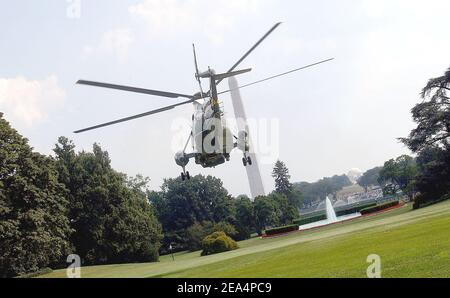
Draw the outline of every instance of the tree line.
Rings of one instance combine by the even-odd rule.
[[[198,175],[184,182],[179,179],[165,179],[160,191],[152,191],[148,193],[149,200],[155,208],[157,216],[163,227],[164,236],[161,251],[166,254],[170,246],[176,251],[189,250],[193,251],[198,249],[202,239],[209,234],[221,230],[235,240],[242,240],[247,239],[254,233],[260,234],[268,227],[288,224],[298,217],[298,209],[301,203],[301,194],[294,189],[289,181],[290,177],[286,165],[279,160],[274,167],[273,175],[277,189],[267,196],[261,196],[252,201],[246,196],[232,197],[224,187],[222,181],[216,177]]]
[[[46,267],[59,268],[68,266],[65,262],[68,255],[75,253],[81,257],[83,265],[157,261],[162,236],[162,228],[155,215],[154,208],[148,201],[143,187],[144,183],[139,177],[131,179],[125,175],[112,169],[108,153],[95,144],[92,153],[82,151],[76,154],[74,144],[62,136],[54,148],[55,157],[46,156],[33,151],[27,141],[0,115],[0,277],[11,277],[30,272],[34,272]]]
[[[74,143],[65,137],[60,137],[53,150],[55,156],[48,156],[35,152],[25,139],[0,115],[0,277],[11,277],[37,271],[45,267],[62,268],[67,266],[66,259],[69,254],[79,254],[83,265],[92,265],[158,261],[160,253],[167,253],[170,245],[179,250],[197,250],[204,237],[215,232],[223,232],[237,240],[248,239],[252,233],[260,233],[268,226],[288,223],[297,216],[296,207],[290,202],[298,202],[299,195],[291,191],[287,168],[280,161],[278,170],[274,170],[274,177],[283,176],[278,181],[278,190],[268,196],[259,197],[253,202],[247,197],[233,198],[223,186],[222,181],[216,177],[198,175],[185,183],[178,178],[165,180],[160,191],[149,191],[147,187],[148,179],[141,176],[130,177],[113,169],[108,153],[97,144],[93,145],[92,152],[76,152]]]
[[[352,183],[348,177],[349,176],[345,175],[335,175],[331,177],[327,177],[323,178],[318,181],[313,183],[305,182],[294,183],[294,188],[303,195],[302,207],[306,208],[311,207],[320,202],[325,200],[328,195],[336,195],[336,193],[344,188],[344,187],[352,185]]]

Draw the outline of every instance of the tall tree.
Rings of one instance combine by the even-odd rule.
[[[292,185],[290,181],[291,176],[289,175],[289,171],[284,162],[278,160],[275,164],[272,174],[272,176],[275,180],[275,188],[276,192],[281,193],[287,195],[292,191]]]
[[[408,138],[399,139],[410,148],[414,152],[418,153],[423,149],[430,146],[436,146],[449,149],[450,135],[450,96],[447,94],[450,90],[450,67],[443,76],[435,78],[429,80],[428,84],[423,89],[421,94],[423,101],[415,106],[412,111],[413,120],[418,124],[416,128],[412,130]]]
[[[303,204],[303,195],[301,191],[293,187],[293,185],[290,181],[291,176],[289,175],[289,171],[287,167],[284,162],[278,160],[275,164],[272,174],[272,176],[275,180],[275,192],[286,196],[289,202],[289,204],[297,208],[301,208]]]
[[[71,251],[68,239],[72,232],[67,215],[68,202],[66,198],[64,186],[58,182],[58,178],[54,160],[38,153],[33,152],[27,140],[12,129],[0,112],[0,277],[10,277],[25,273],[36,271],[42,268],[60,263]]]
[[[416,105],[411,111],[413,119],[417,124],[416,128],[412,130],[408,138],[399,139],[414,152],[418,154],[418,163],[420,172],[416,180],[416,186],[420,194],[416,200],[417,206],[420,206],[421,202],[438,200],[450,193],[450,158],[450,97],[448,93],[450,92],[450,67],[444,75],[436,78],[432,78],[423,89],[421,94],[422,102]]]

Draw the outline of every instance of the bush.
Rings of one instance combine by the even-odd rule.
[[[391,207],[397,206],[399,203],[399,201],[392,201],[394,202],[390,202],[375,206],[363,209],[359,212],[363,215],[373,213],[379,211],[384,210]]]
[[[234,240],[238,233],[233,225],[225,222],[214,223],[209,221],[203,221],[205,222],[195,224],[190,227],[186,230],[186,248],[190,251],[194,251],[202,249],[202,240],[207,236],[215,232],[223,232]]]
[[[202,246],[203,250],[201,254],[203,256],[224,252],[234,250],[238,248],[237,243],[223,232],[219,231],[220,232],[215,232],[205,237],[202,242]]]
[[[270,229],[265,231],[265,234],[269,236],[273,235],[286,233],[295,231],[299,230],[299,225],[295,224],[291,225]]]

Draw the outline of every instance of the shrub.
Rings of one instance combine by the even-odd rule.
[[[220,232],[215,232],[205,237],[202,242],[202,246],[203,250],[201,254],[203,256],[224,252],[234,250],[238,248],[237,243],[223,232],[219,231]]]
[[[287,233],[289,232],[296,231],[299,229],[299,225],[295,224],[291,225],[270,229],[265,231],[265,234],[269,236],[272,235]]]
[[[379,211],[384,210],[391,207],[397,206],[399,203],[399,201],[392,201],[394,202],[390,202],[375,206],[363,209],[359,212],[363,215],[373,213]]]
[[[233,225],[225,222],[214,223],[209,221],[205,221],[201,223],[196,223],[190,227],[186,231],[186,248],[190,251],[194,251],[198,250],[202,248],[202,240],[207,236],[215,232],[223,232],[227,235],[233,239],[236,239],[238,233]]]

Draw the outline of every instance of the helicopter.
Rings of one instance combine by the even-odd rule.
[[[217,73],[210,67],[205,71],[201,72],[198,65],[195,44],[192,45],[193,49],[195,76],[200,91],[192,95],[148,89],[84,80],[79,80],[76,84],[106,88],[170,98],[183,98],[187,100],[154,110],[79,130],[73,133],[80,133],[152,115],[170,110],[182,105],[193,104],[194,110],[192,117],[192,128],[183,150],[175,154],[175,163],[182,168],[181,177],[183,181],[188,180],[192,177],[186,167],[191,159],[194,159],[196,164],[200,165],[204,168],[214,168],[230,160],[230,154],[236,148],[243,152],[242,162],[245,168],[251,165],[255,162],[249,154],[250,150],[248,129],[241,129],[236,136],[231,131],[224,118],[224,113],[218,96],[227,93],[279,77],[307,68],[333,60],[334,58],[327,59],[276,75],[242,86],[235,86],[226,91],[218,92],[217,87],[224,79],[231,78],[250,72],[251,68],[235,70],[282,22],[278,22],[265,33],[226,73]],[[209,80],[209,90],[203,92],[202,80]],[[186,153],[190,142],[192,146],[192,152]]]

